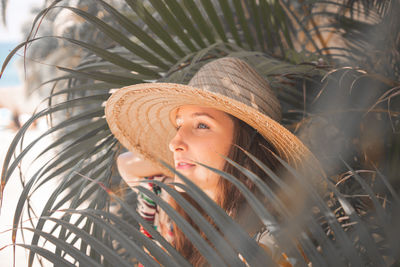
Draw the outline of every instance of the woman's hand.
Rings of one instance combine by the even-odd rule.
[[[138,185],[138,181],[145,177],[157,175],[162,174],[161,168],[156,164],[148,160],[144,159],[137,154],[130,152],[126,152],[119,155],[117,159],[117,164],[118,170],[121,176],[128,185],[132,187]]]

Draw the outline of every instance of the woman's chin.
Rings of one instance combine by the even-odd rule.
[[[176,174],[174,178],[174,183],[179,184],[185,185],[185,184]],[[175,185],[174,187],[176,191],[180,192],[184,192],[186,191],[182,188],[183,187],[179,185]]]
[[[185,192],[185,190],[181,187],[175,185],[174,187],[176,191],[181,192]]]

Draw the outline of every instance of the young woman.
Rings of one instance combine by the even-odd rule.
[[[118,159],[118,168],[123,179],[131,186],[138,185],[137,181],[143,178],[182,182],[158,162],[159,158],[168,163],[202,189],[205,193],[248,230],[249,234],[253,235],[262,228],[261,222],[253,219],[245,220],[250,212],[240,191],[229,182],[210,170],[198,164],[198,162],[234,175],[252,191],[258,193],[254,184],[235,168],[226,162],[223,156],[231,159],[255,173],[273,188],[274,185],[258,166],[244,154],[240,148],[249,152],[265,163],[274,171],[279,171],[280,165],[274,153],[299,170],[310,168],[319,169],[318,162],[300,140],[278,123],[281,115],[280,105],[271,87],[253,68],[240,59],[227,57],[210,62],[203,66],[190,81],[189,85],[162,83],[139,84],[123,88],[115,92],[106,103],[106,118],[111,130],[116,137],[130,152],[120,155]],[[156,225],[162,234],[193,264],[200,265],[204,263],[204,259],[191,245],[179,229],[169,222],[168,217],[158,212],[157,207],[143,195],[139,195],[139,211],[143,217]],[[180,212],[179,206],[170,199],[170,203]],[[268,245],[269,241],[260,241],[261,245]],[[145,185],[152,189],[154,185],[150,182]],[[182,192],[189,201],[191,197]],[[274,248],[268,247],[269,252]]]

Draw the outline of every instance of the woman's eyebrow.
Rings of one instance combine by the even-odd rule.
[[[190,116],[193,118],[193,117],[202,116],[206,116],[214,120],[215,120],[215,118],[209,114],[204,112],[196,112],[198,113],[194,113]]]
[[[204,112],[198,112],[191,114],[191,116],[192,118],[200,116],[205,116],[210,118],[214,120],[215,120],[215,118],[209,114]],[[177,115],[176,117],[176,121],[177,120],[181,119],[181,116]]]

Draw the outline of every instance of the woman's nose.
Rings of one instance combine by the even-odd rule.
[[[180,129],[172,139],[169,144],[169,148],[172,152],[185,151],[186,151],[188,147],[183,137]]]

